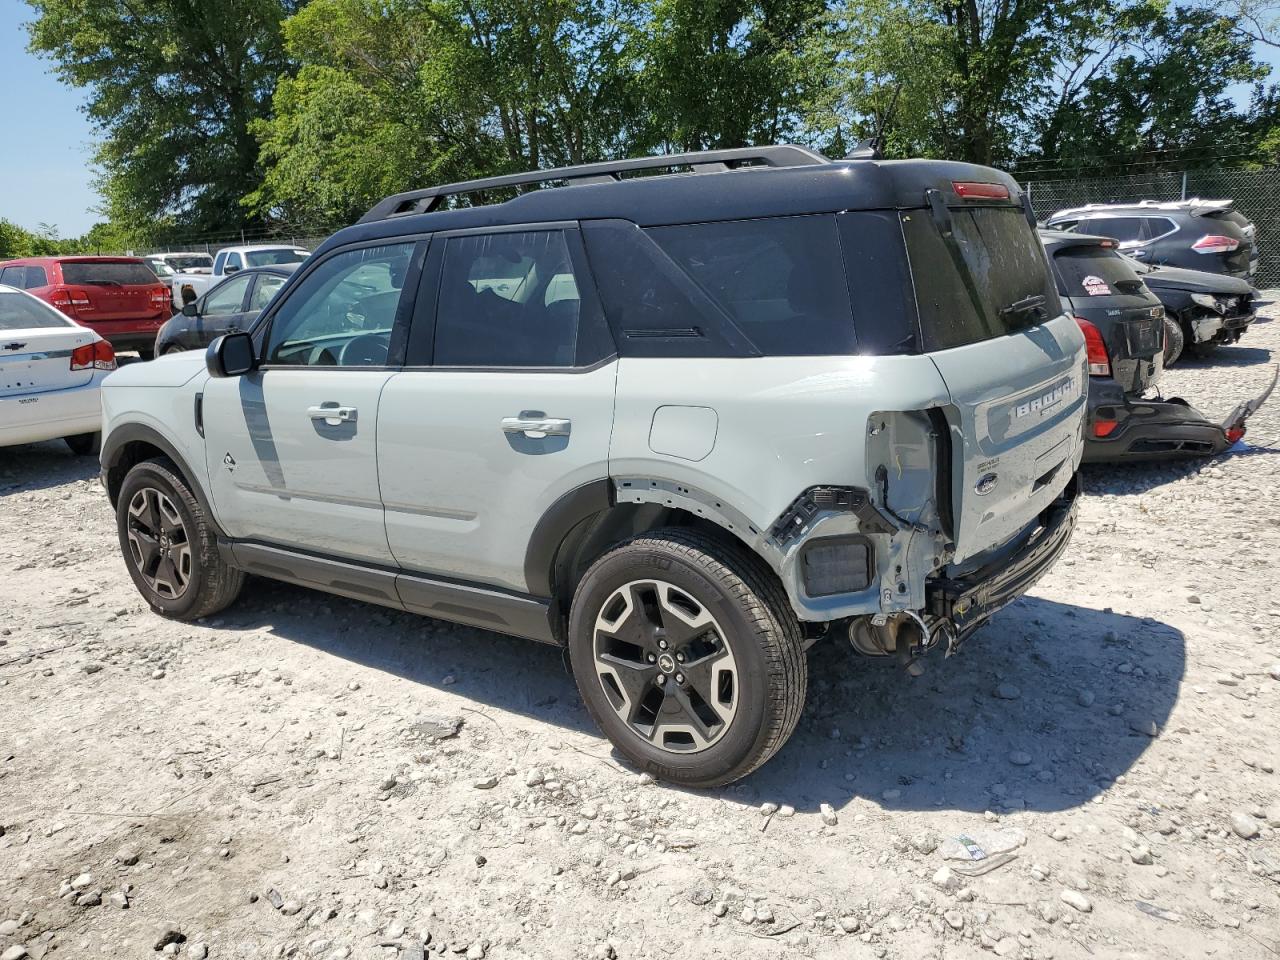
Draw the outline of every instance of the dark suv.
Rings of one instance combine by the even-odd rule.
[[[1059,211],[1048,218],[1045,225],[1057,230],[1109,237],[1119,242],[1121,252],[1150,265],[1162,265],[1225,274],[1250,281],[1257,268],[1256,231],[1253,224],[1232,207],[1232,200],[1192,200],[1171,202],[1142,201],[1134,204],[1095,204]]]

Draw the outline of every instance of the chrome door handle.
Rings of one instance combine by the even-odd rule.
[[[540,415],[522,414],[521,416],[504,418],[501,422],[502,429],[507,433],[521,433],[532,436],[569,436],[571,428],[571,421],[567,419],[550,418]]]
[[[313,420],[323,420],[336,423],[357,421],[357,407],[341,406],[335,404],[308,407],[307,414]]]

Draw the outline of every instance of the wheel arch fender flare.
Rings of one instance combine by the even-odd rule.
[[[154,448],[172,462],[198,502],[219,537],[224,536],[210,502],[201,484],[195,479],[198,475],[173,443],[155,428],[143,423],[127,423],[113,428],[104,440],[100,455],[101,479],[113,509],[117,506],[119,492],[126,473],[134,464],[151,457],[147,456],[132,457],[130,453],[144,447]]]

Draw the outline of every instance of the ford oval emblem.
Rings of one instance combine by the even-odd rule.
[[[994,490],[998,483],[998,475],[995,473],[988,473],[979,478],[975,485],[975,490],[978,495],[982,496],[988,494]]]

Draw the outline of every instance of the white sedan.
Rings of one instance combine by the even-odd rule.
[[[100,383],[117,366],[112,346],[92,330],[77,325],[48,304],[23,291],[0,284],[0,447],[63,438],[76,455],[94,455],[99,451],[101,426]]]

